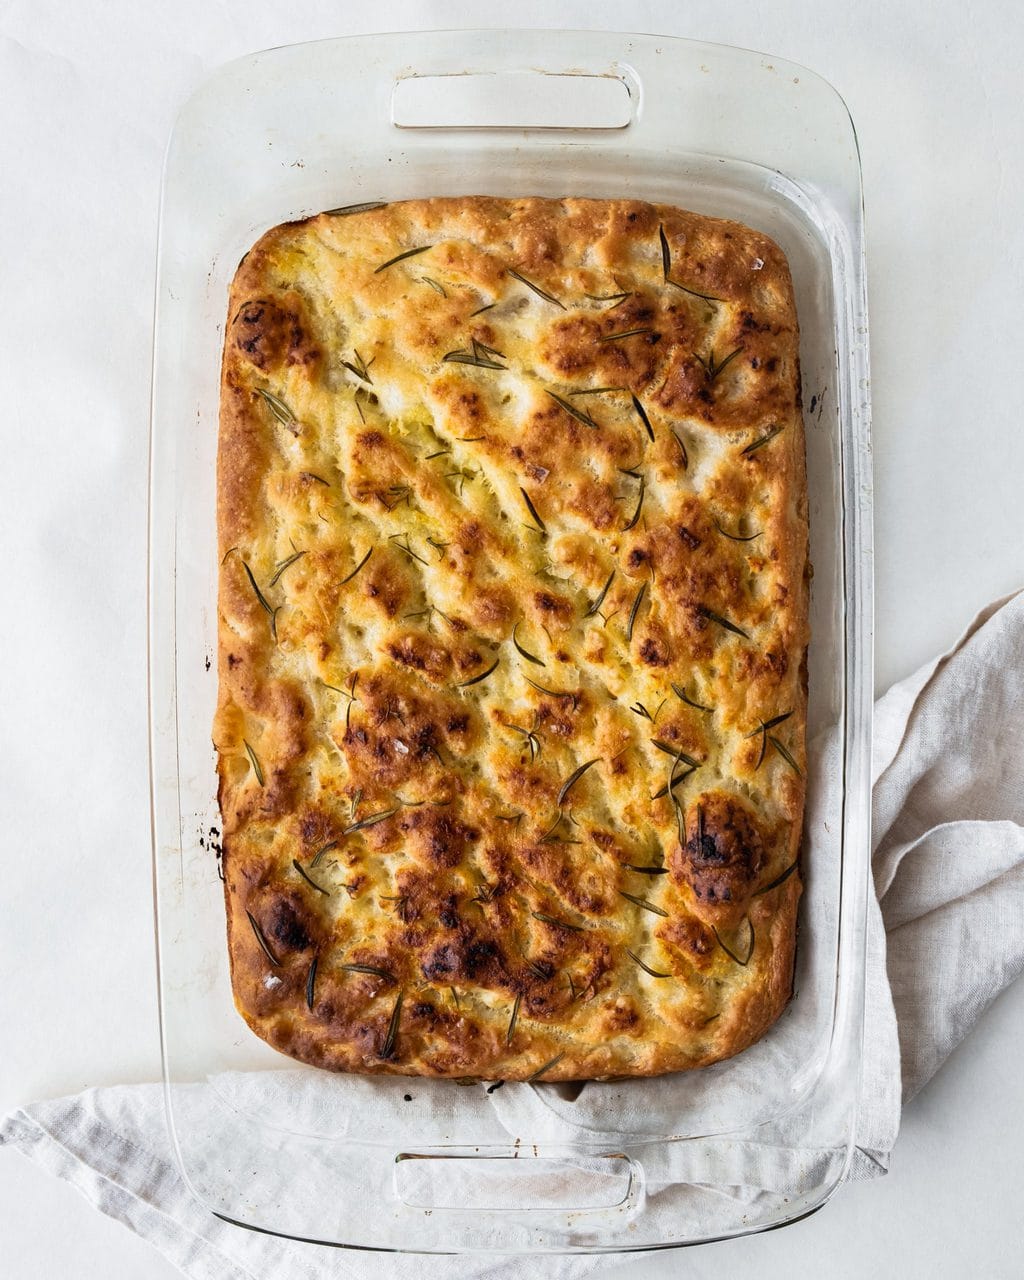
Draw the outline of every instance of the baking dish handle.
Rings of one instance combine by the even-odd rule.
[[[631,71],[619,66],[603,72],[529,70],[400,75],[391,93],[391,124],[401,129],[494,129],[617,130],[629,127],[636,119],[640,96],[640,83]]]

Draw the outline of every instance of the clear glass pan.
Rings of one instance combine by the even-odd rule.
[[[164,175],[154,361],[150,565],[150,674],[154,850],[165,1076],[171,1127],[185,1179],[212,1212],[256,1229],[352,1247],[432,1251],[611,1251],[680,1245],[777,1226],[818,1208],[841,1181],[851,1155],[860,1071],[870,792],[871,604],[870,444],[860,175],[855,134],[842,99],[813,72],[745,51],[669,38],[596,32],[469,31],[345,38],[263,52],[222,67],[186,104],[172,134]],[[220,351],[228,286],[239,259],[265,228],[353,202],[455,194],[634,196],[737,219],[769,233],[788,255],[797,292],[806,414],[813,576],[809,787],[796,998],[760,1045],[706,1071],[651,1081],[589,1085],[575,1101],[559,1086],[507,1085],[497,1094],[435,1082],[337,1077],[298,1066],[255,1039],[232,1008],[217,857],[218,810],[210,730],[216,697],[215,465]]]

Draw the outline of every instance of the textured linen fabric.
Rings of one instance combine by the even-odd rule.
[[[1024,728],[1024,596],[1023,592],[984,609],[952,650],[891,689],[876,706],[874,772],[874,875],[876,895],[869,902],[864,1069],[856,1148],[849,1177],[884,1174],[898,1129],[900,1104],[924,1086],[983,1010],[1024,968],[1024,793],[1020,784]],[[0,1138],[75,1185],[97,1208],[133,1228],[194,1280],[255,1280],[278,1275],[314,1280],[329,1276],[369,1277],[380,1272],[379,1258],[247,1232],[220,1221],[191,1196],[173,1161],[160,1085],[112,1087],[16,1109],[0,1124]],[[508,1086],[491,1096],[465,1089],[455,1104],[436,1082],[419,1082],[438,1123],[464,1122],[499,1139],[517,1131],[568,1139],[582,1127],[569,1102],[552,1087]],[[754,1206],[760,1194],[785,1190],[797,1175],[781,1121],[766,1142],[713,1151],[700,1170],[686,1167],[688,1144],[665,1144],[664,1164],[646,1171],[668,1193],[676,1182],[714,1178]],[[278,1100],[307,1108],[316,1125],[354,1111],[328,1083],[310,1085],[307,1074],[285,1071],[218,1078],[209,1085],[179,1086],[178,1106],[201,1106],[210,1088],[238,1106],[257,1098],[272,1111]],[[515,1280],[537,1272],[532,1258],[390,1257],[387,1272],[398,1280],[478,1276]],[[615,1262],[615,1257],[549,1257],[545,1274],[566,1278],[591,1274]],[[363,1128],[397,1123],[394,1116],[375,1115],[368,1086],[358,1122]],[[652,1111],[645,1123],[657,1131],[657,1093]],[[620,1128],[641,1124],[641,1116],[626,1114]],[[836,745],[825,740],[816,747],[827,754]]]

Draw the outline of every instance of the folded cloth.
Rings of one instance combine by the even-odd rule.
[[[876,706],[874,776],[874,873],[876,894],[869,909],[864,1077],[852,1177],[884,1174],[897,1133],[900,1104],[926,1083],[992,999],[1024,969],[1024,795],[1019,774],[1024,731],[1024,691],[1019,654],[1024,653],[1024,596],[1022,592],[984,610],[953,649],[889,691]],[[78,1187],[93,1204],[148,1239],[187,1275],[198,1280],[251,1280],[279,1274],[311,1280],[340,1275],[369,1276],[381,1267],[375,1258],[247,1232],[215,1218],[192,1197],[175,1165],[165,1125],[162,1088],[154,1085],[108,1088],[17,1109],[0,1122],[0,1143],[9,1143]],[[447,1124],[472,1112],[470,1125],[568,1138],[583,1128],[592,1138],[601,1113],[563,1100],[554,1088],[508,1087],[488,1098],[479,1091],[463,1091],[457,1107],[429,1082],[417,1083],[432,1117]],[[253,1089],[270,1110],[287,1099],[290,1122],[308,1104],[310,1124],[374,1124],[373,1108],[341,1107],[327,1084],[311,1090],[291,1071],[218,1077],[208,1085],[182,1086],[177,1103],[185,1110],[214,1088],[234,1110],[251,1107]],[[478,1276],[506,1280],[536,1272],[530,1258],[391,1257],[387,1273],[401,1280]],[[767,1144],[741,1153],[746,1178],[754,1168],[758,1187],[746,1188],[752,1201],[760,1188],[777,1188],[789,1176],[780,1148]],[[592,1273],[614,1262],[614,1257],[548,1258],[548,1274],[568,1278]],[[688,1144],[665,1144],[669,1163],[661,1174],[665,1187],[688,1173],[670,1163]],[[659,1082],[648,1082],[656,1132]],[[801,992],[800,1006],[813,1010],[815,994]],[[640,1115],[625,1118],[622,1127],[643,1129]],[[817,745],[827,762],[828,742]]]

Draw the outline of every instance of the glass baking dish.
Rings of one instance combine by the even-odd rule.
[[[419,1251],[616,1251],[689,1244],[778,1226],[817,1209],[841,1182],[852,1153],[860,1071],[870,795],[871,599],[870,445],[861,195],[856,137],[844,104],[829,84],[804,69],[746,51],[669,38],[596,32],[473,31],[344,38],[263,52],[222,67],[186,104],[172,134],[164,173],[155,336],[151,461],[150,614],[151,769],[162,1032],[170,1126],[183,1173],[197,1197],[219,1216],[255,1229],[351,1247]],[[326,209],[367,201],[454,194],[634,196],[737,219],[770,234],[788,254],[799,304],[813,563],[809,785],[796,994],[786,1013],[758,1046],[702,1072],[622,1083],[457,1088],[452,1082],[330,1076],[284,1058],[251,1035],[232,1007],[225,937],[211,725],[216,696],[215,462],[221,345],[228,286],[240,258],[265,228]]]

